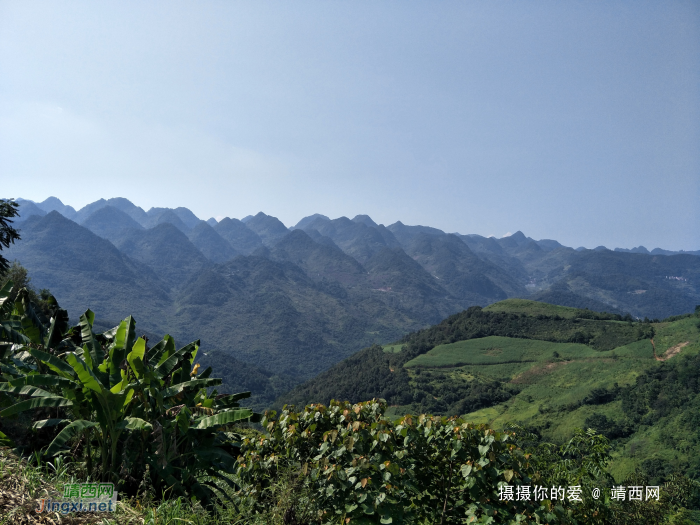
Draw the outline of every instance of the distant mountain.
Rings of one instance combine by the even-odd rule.
[[[149,225],[151,226],[165,222],[169,222],[178,227],[181,231],[186,232],[195,227],[200,221],[189,209],[183,207],[179,207],[174,209],[166,208],[152,208],[148,210],[147,215],[149,219]]]
[[[631,249],[617,248],[613,250],[617,252],[634,253],[638,253],[649,254],[650,252],[643,246],[639,246]]]
[[[265,214],[262,212],[259,213],[245,222],[245,226],[257,234],[266,246],[272,246],[283,237],[286,236],[289,231],[279,219]]]
[[[91,215],[98,210],[110,204],[103,198],[96,201],[85,206],[76,212],[75,216],[70,219],[76,222],[76,223],[81,224]]]
[[[142,208],[135,205],[125,198],[111,198],[106,201],[108,205],[118,209],[128,215],[142,226],[145,227],[149,226],[149,217],[145,211]]]
[[[320,214],[314,214],[301,219],[294,227],[294,229],[303,229],[309,224],[317,219],[325,220],[326,221],[331,221],[327,216]]]
[[[534,240],[525,236],[521,231],[517,231],[517,232],[509,236],[501,238],[496,241],[504,250],[506,253],[513,254],[517,253],[521,247],[528,245],[528,244]]]
[[[20,216],[13,220],[17,222],[25,221],[32,216],[45,216],[47,212],[37,206],[34,202],[27,200],[21,199],[17,199],[17,202],[19,205],[18,211]]]
[[[188,234],[188,238],[200,251],[206,258],[213,262],[218,263],[226,262],[239,254],[229,243],[218,234],[211,225],[204,221],[200,221]]]
[[[141,225],[124,212],[110,205],[97,210],[84,220],[82,225],[97,235],[114,243],[116,243],[128,230],[144,230]]]
[[[298,380],[311,377],[327,367],[373,341],[391,339],[392,334],[400,334],[409,326],[422,326],[421,322],[385,305],[370,293],[361,290],[345,289],[339,285],[334,289],[325,283],[313,280],[298,266],[286,261],[277,261],[257,256],[235,257],[227,263],[203,270],[177,294],[176,301],[178,307],[177,320],[188,320],[208,347],[229,352],[236,358],[276,373],[290,376]]]
[[[339,282],[344,285],[355,284],[366,279],[367,272],[356,260],[346,254],[335,245],[322,244],[315,241],[303,230],[295,230],[290,232],[276,244],[270,252],[273,259],[290,262],[303,269],[306,274],[313,279],[318,280],[326,279]]]
[[[419,264],[399,248],[393,248],[383,247],[365,262],[364,267],[368,271],[371,288],[377,292],[381,299],[417,318],[429,320],[438,320],[452,312],[461,310],[464,306],[440,285],[437,279],[424,270]]]
[[[512,296],[526,294],[525,288],[503,270],[489,261],[485,261],[477,257],[464,242],[455,235],[437,235],[420,232],[406,247],[406,252],[430,273],[440,280],[441,285],[455,297],[464,301],[465,305],[481,304],[483,305]]]
[[[313,229],[322,235],[328,237],[347,254],[355,258],[359,263],[366,263],[373,255],[387,247],[400,247],[399,243],[391,233],[387,230],[389,237],[377,228],[368,226],[363,222],[355,222],[345,217],[338,218],[330,221],[319,217],[306,225],[305,230]]]
[[[486,305],[505,298],[529,297],[566,306],[655,318],[686,313],[700,303],[700,257],[693,254],[668,255],[568,248],[553,240],[535,240],[520,232],[502,239],[447,233],[435,228],[397,223],[385,227],[365,215],[332,219],[318,214],[306,217],[290,230],[276,218],[261,212],[243,222],[235,219],[201,221],[186,208],[152,208],[147,212],[122,197],[87,204],[70,221],[55,210],[48,214],[31,201],[19,201],[21,217],[17,223],[22,239],[7,254],[29,268],[34,286],[50,288],[74,318],[81,308],[93,308],[105,329],[129,312],[146,321],[145,331],[173,334],[179,341],[202,338],[203,348],[216,350],[246,364],[258,383],[257,402],[264,403],[283,386],[308,379],[364,346],[392,341],[409,331],[419,329],[473,305]],[[231,371],[226,384],[235,390],[242,375]],[[44,204],[71,213],[58,199],[47,199]],[[108,290],[119,288],[111,300]]]
[[[407,226],[398,220],[397,222],[387,227],[387,228],[404,248],[409,245],[416,236],[422,233],[429,235],[443,235],[446,233],[441,230],[435,228],[423,226]]]
[[[542,239],[535,242],[545,251],[551,251],[555,249],[564,247],[559,242],[555,240],[546,239]]]
[[[184,233],[168,222],[164,222],[150,229],[144,230],[128,230],[116,243],[117,248],[131,258],[148,266],[171,288],[176,289],[182,287],[198,273],[211,266],[211,262],[194,246]]]
[[[377,228],[378,224],[373,221],[368,215],[357,215],[351,220],[354,221],[352,222],[365,224],[367,226]]]
[[[231,246],[238,252],[246,255],[251,253],[256,249],[262,245],[262,240],[258,234],[248,228],[244,223],[237,219],[232,219],[227,217],[223,219],[214,226],[215,231],[223,238],[228,241]]]
[[[66,308],[74,322],[88,308],[96,312],[97,318],[115,323],[129,315],[134,315],[142,329],[165,333],[163,313],[168,311],[170,302],[166,289],[151,269],[130,259],[108,241],[54,211],[45,216],[24,222],[21,233],[22,240],[9,248],[6,255],[11,259],[17,259],[28,269],[33,284],[39,288],[49,288],[58,299],[62,307]]]
[[[553,291],[566,290],[599,302],[598,310],[612,307],[616,311],[629,312],[636,317],[660,318],[693,311],[696,304],[700,304],[700,258],[692,255],[655,256],[638,253],[586,250],[581,252],[574,252],[564,268],[560,268],[550,276]]]
[[[67,218],[72,219],[76,215],[76,211],[73,207],[65,205],[56,197],[50,197],[40,203],[37,203],[37,206],[43,210],[48,213],[52,211],[57,211]]]

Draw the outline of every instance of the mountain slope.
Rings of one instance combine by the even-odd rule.
[[[110,205],[97,210],[85,219],[82,225],[97,235],[114,243],[123,236],[124,232],[131,230],[143,230],[144,228],[137,222],[124,212]]]
[[[368,226],[363,222],[355,222],[345,217],[329,221],[318,218],[307,225],[304,230],[312,229],[324,236],[328,237],[347,254],[351,256],[363,265],[375,254],[388,247],[399,247],[398,241],[388,242],[376,227]]]
[[[276,218],[265,214],[260,212],[245,222],[245,226],[257,234],[266,246],[272,246],[280,239],[286,235],[289,231],[284,225],[283,223]]]
[[[168,222],[164,222],[150,229],[144,230],[130,230],[116,242],[117,248],[129,257],[146,265],[154,271],[167,284],[173,289],[181,287],[200,272],[212,265],[178,228]]]
[[[275,245],[270,252],[273,259],[290,262],[303,269],[306,274],[313,279],[326,279],[339,282],[345,285],[357,283],[365,279],[366,271],[356,260],[346,254],[335,245],[329,245],[316,242],[304,231],[299,229],[291,231]]]
[[[200,272],[176,297],[178,324],[197,326],[197,334],[212,347],[232,353],[236,358],[279,374],[286,374],[297,378],[309,378],[365,345],[378,340],[388,340],[405,331],[408,326],[420,326],[420,322],[386,306],[372,297],[350,291],[339,298],[322,283],[316,283],[294,264],[256,256],[236,257],[224,264]]]
[[[432,235],[421,232],[412,239],[405,247],[407,253],[431,274],[438,278],[442,286],[454,296],[465,301],[464,305],[477,304],[484,305],[494,301],[525,293],[525,288],[494,264],[480,259],[456,235]]]
[[[52,211],[57,211],[67,218],[72,219],[76,214],[76,210],[71,206],[66,205],[61,202],[58,198],[54,197],[50,197],[41,202],[36,205],[43,210],[48,213]]]
[[[7,251],[9,257],[18,259],[27,268],[32,279],[32,284],[38,288],[49,288],[63,306],[74,321],[89,307],[96,312],[98,320],[107,317],[109,321],[117,321],[131,314],[149,330],[159,331],[162,326],[163,313],[169,310],[169,301],[165,286],[150,269],[128,258],[109,242],[53,211],[40,219],[26,223],[22,231],[22,239]]]
[[[188,234],[188,237],[194,245],[206,258],[215,263],[226,262],[239,254],[232,246],[217,233],[211,225],[204,221],[200,221]]]
[[[594,427],[615,441],[615,460],[611,468],[616,477],[622,477],[638,468],[654,479],[677,470],[700,478],[700,431],[696,422],[700,396],[698,365],[700,361],[700,312],[656,323],[622,322],[613,315],[520,300],[508,300],[483,309],[473,307],[426,330],[411,334],[393,345],[364,349],[286,395],[279,402],[301,406],[313,402],[327,403],[332,398],[355,402],[381,396],[394,406],[393,413],[429,413],[461,414],[476,423],[486,422],[498,429],[514,421],[550,441],[561,442],[569,438],[574,427]],[[682,439],[684,447],[675,446]]]
[[[238,252],[246,255],[251,253],[262,245],[262,239],[254,232],[248,228],[244,223],[237,219],[233,219],[226,217],[216,224],[214,228],[221,237],[228,241],[231,246]]]

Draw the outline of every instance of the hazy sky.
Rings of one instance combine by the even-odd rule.
[[[242,217],[262,210],[289,225],[316,211],[332,218],[367,213],[380,223],[428,224],[451,232],[501,236],[519,230],[535,238],[554,238],[567,245],[700,249],[700,1],[412,2],[271,2],[195,1],[44,2],[0,0],[0,194],[40,201],[52,195],[77,208],[102,197],[124,196],[143,208],[187,206],[202,218],[221,216]]]

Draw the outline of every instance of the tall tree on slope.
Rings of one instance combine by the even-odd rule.
[[[13,243],[21,238],[19,234],[12,226],[13,218],[19,216],[18,209],[19,205],[11,199],[0,199],[0,250],[7,248]],[[9,268],[9,262],[0,254],[0,275],[5,274]]]

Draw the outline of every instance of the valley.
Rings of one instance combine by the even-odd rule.
[[[446,232],[427,226],[407,226],[399,221],[384,227],[365,215],[332,219],[315,213],[289,229],[273,216],[262,213],[242,219],[201,220],[186,208],[155,208],[145,211],[124,198],[101,199],[77,211],[53,197],[39,203],[20,199],[20,217],[16,224],[23,238],[6,252],[28,269],[35,289],[49,288],[75,320],[88,305],[97,315],[96,326],[107,329],[131,313],[144,334],[169,333],[179,341],[202,339],[204,364],[226,361],[224,386],[231,391],[252,390],[254,407],[263,409],[291,387],[312,378],[366,347],[385,344],[475,305],[485,306],[510,298],[523,298],[637,318],[659,319],[691,311],[700,301],[700,257],[690,253],[630,253],[622,251],[572,249],[552,240],[535,240],[520,233],[500,239]],[[597,344],[610,337],[597,333]]]
[[[618,316],[512,298],[483,308],[473,307],[426,330],[415,332],[389,345],[367,348],[285,395],[283,402],[301,406],[311,403],[328,403],[333,399],[353,402],[377,397],[387,399],[390,415],[433,413],[460,416],[476,424],[485,423],[498,430],[516,424],[536,434],[540,439],[563,444],[577,428],[594,428],[614,441],[612,473],[619,480],[639,469],[653,479],[681,470],[692,477],[700,476],[700,436],[697,425],[697,409],[700,403],[700,384],[696,370],[700,361],[700,311],[657,322],[626,321]]]

